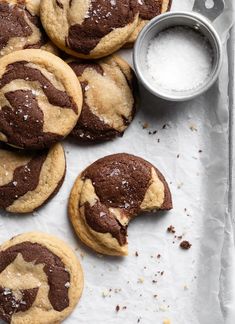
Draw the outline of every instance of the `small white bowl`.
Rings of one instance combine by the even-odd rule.
[[[222,46],[220,38],[216,31],[208,19],[198,13],[190,12],[170,12],[158,16],[150,21],[143,29],[140,33],[134,47],[133,57],[134,67],[138,78],[145,88],[155,95],[164,99],[172,101],[183,101],[191,99],[207,91],[214,83],[218,77],[222,63]],[[206,80],[206,81],[199,86],[193,89],[181,91],[177,91],[164,89],[152,84],[148,75],[147,60],[146,62],[148,48],[151,40],[161,32],[171,27],[175,27],[178,26],[189,27],[200,32],[210,43],[212,50],[212,69],[210,75]]]

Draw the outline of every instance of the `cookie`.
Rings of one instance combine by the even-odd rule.
[[[1,57],[15,51],[24,49],[35,48],[42,48],[54,53],[57,54],[56,48],[50,42],[50,46],[48,43],[48,38],[42,27],[39,16],[40,6],[40,0],[0,0],[0,28],[1,32],[0,41],[0,57]]]
[[[91,248],[99,253],[120,256],[128,254],[127,233],[127,227],[129,223],[134,217],[143,212],[161,210],[170,210],[172,206],[171,194],[167,183],[165,179],[158,169],[148,162],[139,157],[123,153],[107,156],[100,159],[89,166],[77,179],[70,194],[69,205],[69,216],[76,233],[83,242]]]
[[[16,213],[28,213],[33,211],[45,203],[46,201],[57,193],[63,182],[65,173],[66,165],[64,151],[61,144],[57,144],[50,149],[38,152],[27,152],[20,150],[12,149],[7,146],[0,147],[0,208],[2,208],[9,212]]]
[[[123,47],[128,48],[132,47],[138,36],[140,32],[143,28],[148,22],[150,20],[157,16],[170,10],[171,6],[172,0],[139,0],[138,3],[139,16],[138,23],[136,28],[129,38],[127,42]]]
[[[82,58],[100,58],[110,54],[121,48],[135,29],[138,22],[138,5],[137,0],[73,0],[42,0],[40,10],[42,23],[47,33],[53,42],[61,49],[74,56]]]
[[[70,133],[76,124],[82,107],[82,93],[80,84],[75,74],[68,65],[55,55],[39,49],[28,49],[9,54],[0,60],[0,140],[16,147],[30,149],[40,149],[48,147],[61,140]]]
[[[76,256],[70,247],[64,242],[53,236],[44,233],[36,232],[31,232],[16,236],[0,246],[0,319],[8,323],[21,324],[58,324],[68,316],[74,309],[81,296],[83,288],[83,274],[81,266]]]
[[[109,140],[122,135],[134,117],[136,105],[136,79],[134,73],[128,64],[122,58],[115,56],[111,56],[97,61],[80,61],[71,59],[69,64],[76,74],[82,86],[84,100],[82,110],[77,124],[71,133],[71,136],[79,140],[94,141]]]

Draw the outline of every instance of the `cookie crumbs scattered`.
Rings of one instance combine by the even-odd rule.
[[[183,182],[182,182],[177,185],[177,189],[181,189],[182,185],[183,187]]]
[[[166,129],[170,128],[170,124],[167,123],[163,125],[162,128],[162,129]]]
[[[126,310],[127,308],[127,306],[123,306],[122,309]]]
[[[164,273],[164,272],[163,270],[160,274],[161,274],[161,277]]]
[[[181,157],[179,156],[181,155],[177,154],[177,158]]]
[[[202,153],[202,150],[199,150],[198,153]]]
[[[156,294],[152,296],[155,298],[157,298],[159,296]]]
[[[137,323],[139,323],[141,319],[142,318],[138,318],[137,321]]]
[[[157,132],[157,130],[154,130],[153,133],[154,136]]]
[[[143,129],[145,129],[149,128],[149,125],[146,121],[142,126]]]
[[[116,312],[119,312],[120,308],[120,306],[118,304],[116,307]]]
[[[182,241],[180,244],[180,246],[181,248],[186,250],[191,248],[192,244],[191,244],[187,241]]]
[[[136,282],[140,283],[144,283],[144,279],[142,278],[138,278],[138,281]]]
[[[137,257],[139,256],[139,255],[137,251],[135,253],[136,258]]]
[[[169,319],[165,319],[163,322],[163,324],[171,324],[170,320]]]
[[[183,236],[181,235],[176,237],[179,238],[177,239],[181,240]]]
[[[161,256],[159,253],[157,256],[158,260]]]
[[[157,280],[152,280],[152,283],[157,283]]]
[[[198,130],[195,124],[191,124],[189,127],[191,131],[198,131]]]
[[[158,138],[157,142],[158,140],[158,143],[160,143],[160,139]]]
[[[167,229],[167,230],[169,233],[173,233],[173,235],[176,231],[175,232],[175,227],[172,225],[170,225]]]

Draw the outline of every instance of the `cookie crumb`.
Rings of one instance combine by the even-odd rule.
[[[186,250],[191,248],[192,244],[191,244],[187,241],[182,241],[180,244],[180,246],[181,248]]]
[[[136,258],[137,257],[139,256],[139,255],[137,251],[135,253]]]
[[[147,129],[149,126],[149,125],[146,121],[142,126],[143,129]]]
[[[171,324],[170,320],[169,319],[165,319],[163,322],[163,324]]]
[[[158,260],[161,256],[159,253],[157,256]]]
[[[175,232],[175,227],[172,225],[170,225],[167,229],[167,230],[169,233],[173,233],[173,235],[176,231]]]
[[[144,279],[142,278],[138,278],[138,281],[136,282],[140,283],[144,283]]]
[[[120,306],[118,304],[116,307],[116,312],[119,312],[120,308]]]

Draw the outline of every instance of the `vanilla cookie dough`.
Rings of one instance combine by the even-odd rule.
[[[134,31],[129,38],[127,42],[127,43],[123,46],[128,48],[133,46],[133,45],[137,38],[140,32],[143,28],[148,22],[150,20],[157,16],[170,10],[171,6],[172,0],[139,0],[138,3],[139,17],[137,26]]]
[[[71,68],[58,57],[48,52],[37,49],[28,49],[9,54],[0,60],[0,140],[18,148],[33,149],[40,149],[48,147],[61,140],[70,133],[76,124],[80,114],[82,105],[82,93],[79,81]]]
[[[133,32],[137,26],[138,20],[138,1],[136,0],[56,0],[42,0],[40,10],[42,23],[47,33],[53,42],[61,49],[74,56],[82,58],[98,58],[106,56],[121,48]]]
[[[63,148],[61,144],[57,144],[49,149],[38,152],[27,152],[20,150],[12,149],[6,145],[0,145],[0,208],[4,209],[9,212],[16,213],[28,213],[33,211],[44,204],[53,196],[57,193],[63,183],[66,167],[65,156]]]
[[[129,223],[134,217],[143,212],[161,210],[170,210],[172,206],[171,194],[167,183],[160,171],[151,164],[141,158],[129,154],[121,153],[107,156],[98,160],[85,169],[76,180],[70,195],[69,204],[69,216],[76,233],[83,242],[88,246],[99,253],[120,256],[128,254],[127,233],[127,227]]]
[[[94,141],[109,140],[122,135],[132,120],[134,116],[136,108],[136,104],[137,84],[135,75],[131,68],[124,60],[117,56],[112,56],[96,61],[80,61],[72,58],[68,63],[77,75],[82,87],[84,100],[81,114],[77,123],[70,135],[76,139],[84,141]]]
[[[39,17],[40,7],[40,0],[0,0],[0,57],[1,57],[15,51],[25,49],[34,48],[41,48],[49,51],[56,54],[58,53],[55,47],[51,42],[48,42],[48,38],[43,28]]]
[[[31,232],[16,236],[0,246],[0,318],[7,323],[20,324],[56,324],[60,323],[73,311],[81,296],[83,288],[83,273],[79,262],[75,254],[72,250],[66,243],[55,237],[44,233],[36,232]]]

